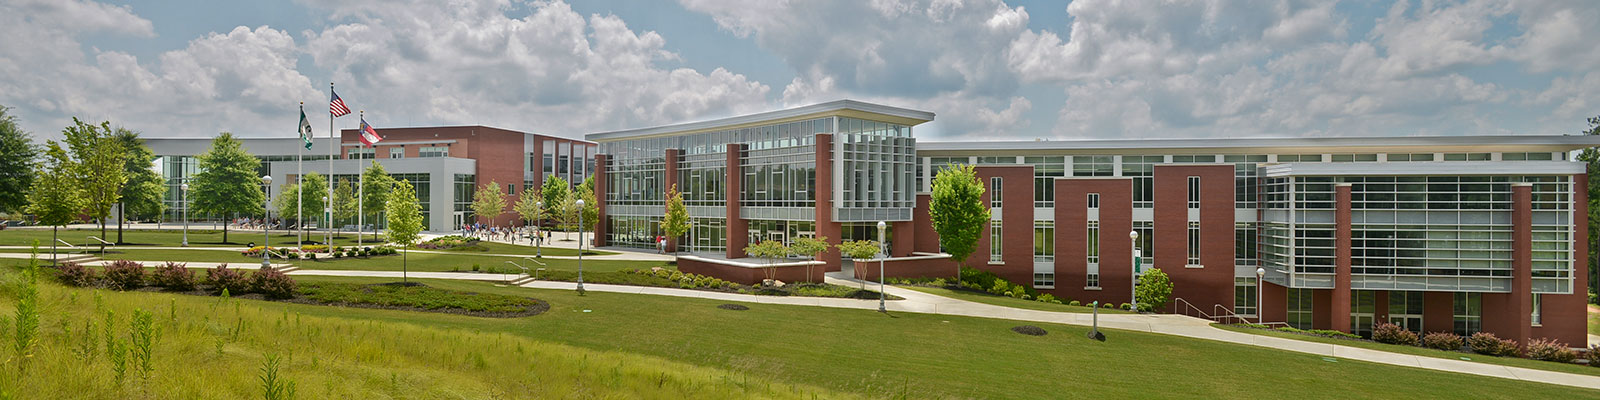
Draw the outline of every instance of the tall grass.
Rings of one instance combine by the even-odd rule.
[[[135,292],[94,292],[95,302],[78,301],[90,290],[58,286],[41,279],[37,287],[41,320],[25,377],[15,365],[4,365],[0,394],[36,398],[263,398],[269,388],[277,395],[292,391],[300,398],[787,398],[839,398],[853,395],[775,382],[758,377],[635,354],[591,350],[508,335],[398,323],[291,314],[286,305],[268,302]],[[19,290],[0,292],[0,311],[8,315],[17,310]],[[153,318],[149,311],[166,308],[177,318]],[[106,358],[94,348],[98,338],[106,342]],[[19,274],[7,268],[7,279],[16,282]],[[16,364],[14,350],[0,358]]]

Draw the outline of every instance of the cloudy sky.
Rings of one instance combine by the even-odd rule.
[[[705,119],[850,98],[936,112],[938,121],[917,128],[920,139],[1444,135],[1577,133],[1600,108],[1600,8],[1588,0],[1432,1],[1167,1],[879,0],[757,1],[744,0],[392,1],[379,0],[254,2],[173,0],[102,2],[83,0],[0,0],[0,100],[37,137],[54,138],[72,116],[122,125],[156,137],[205,136],[224,131],[250,136],[293,136],[298,102],[305,102],[318,133],[325,132],[328,83],[377,127],[447,124],[481,124],[560,136]],[[356,119],[344,116],[340,128],[354,127]]]

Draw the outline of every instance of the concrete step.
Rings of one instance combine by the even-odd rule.
[[[523,277],[511,281],[509,284],[515,286],[521,286],[535,281],[536,279],[530,276],[523,276]]]
[[[72,255],[62,256],[57,258],[57,263],[65,263],[69,262],[83,264],[91,263],[100,260],[99,258],[93,255],[85,254]]]

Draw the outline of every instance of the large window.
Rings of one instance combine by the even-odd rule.
[[[1235,278],[1235,286],[1234,313],[1241,315],[1256,315],[1257,287],[1257,283],[1255,278]]]
[[[1002,220],[991,220],[989,228],[990,232],[990,257],[989,261],[994,263],[1003,262],[1003,248],[1002,241],[1003,237]]]
[[[1256,233],[1256,222],[1238,222],[1235,227],[1235,261],[1236,265],[1248,265],[1252,266],[1258,264],[1258,255],[1257,244],[1259,239]]]
[[[1003,179],[1000,177],[991,177],[989,192],[991,199],[990,208],[1001,208],[1003,200]]]
[[[1095,264],[1099,263],[1100,253],[1100,230],[1099,221],[1087,221],[1086,251],[1087,257],[1087,263],[1091,264]]]
[[[375,150],[374,148],[362,146],[363,147],[346,148],[346,159],[371,159],[375,158]]]
[[[1298,329],[1312,329],[1313,323],[1312,321],[1314,313],[1312,289],[1287,288],[1286,323]]]
[[[1054,206],[1054,178],[1066,176],[1065,157],[1059,156],[1034,156],[1032,157],[1024,157],[1025,162],[1034,167],[1034,208],[1048,208]]]
[[[1088,193],[1087,196],[1087,208],[1092,209],[1098,209],[1100,206],[1100,193]]]
[[[1197,221],[1190,221],[1188,224],[1188,234],[1187,265],[1201,265],[1200,254],[1200,223]]]
[[[1053,221],[1037,220],[1034,223],[1034,262],[1050,262],[1054,261],[1054,225]]]
[[[1388,291],[1388,322],[1418,333],[1423,333],[1423,291]]]
[[[443,146],[424,146],[419,149],[419,158],[426,158],[449,157],[449,147]]]
[[[1054,272],[1034,272],[1033,285],[1035,288],[1050,289],[1054,288]]]
[[[1465,336],[1469,336],[1482,330],[1482,298],[1481,293],[1473,292],[1454,292],[1453,307],[1454,334]]]
[[[1374,322],[1375,316],[1375,305],[1376,293],[1372,291],[1362,290],[1354,290],[1351,294],[1351,333],[1361,335],[1365,337],[1370,337]]]
[[[1196,209],[1200,208],[1200,193],[1201,187],[1200,176],[1189,176],[1187,180],[1188,188],[1188,208],[1192,209]]]
[[[1132,204],[1134,208],[1153,208],[1154,192],[1153,181],[1155,165],[1164,163],[1164,156],[1156,155],[1123,155],[1121,176],[1130,178],[1133,185],[1133,199]]]
[[[397,159],[404,158],[404,147],[403,146],[399,147],[393,147],[389,148],[389,158],[393,159]]]

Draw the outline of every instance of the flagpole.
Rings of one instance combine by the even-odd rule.
[[[364,233],[364,212],[363,208],[364,192],[364,173],[365,163],[361,161],[358,165],[358,193],[356,198],[358,213],[358,233],[357,231],[358,247],[363,245],[362,236]],[[360,110],[360,116],[364,122],[364,110]],[[365,141],[363,141],[361,146],[366,147]],[[374,151],[374,161],[375,159],[375,146],[372,146]]]
[[[303,247],[303,227],[300,221],[303,221],[303,196],[298,192],[299,183],[303,176],[303,159],[304,143],[297,143],[297,175],[294,181],[297,187],[297,203],[296,224],[297,248]],[[304,117],[303,102],[300,102],[300,106],[301,116]],[[304,141],[304,132],[301,131],[302,141]]]
[[[330,135],[329,158],[328,164],[329,168],[328,181],[330,182],[327,194],[332,194],[332,188],[331,184],[333,173],[333,159],[335,156],[335,149],[338,145],[336,136],[337,132],[335,128],[334,119],[334,115],[330,109]],[[334,84],[330,81],[330,101],[334,96]],[[324,236],[328,238],[325,244],[328,245],[331,252],[331,236]],[[325,231],[327,231],[327,226],[321,226]]]

